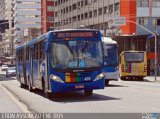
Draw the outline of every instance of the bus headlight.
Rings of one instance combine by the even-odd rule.
[[[64,83],[65,83],[61,78],[52,74],[50,75],[50,79],[51,79],[57,82]]]
[[[95,79],[92,81],[97,81],[103,78],[104,78],[104,73],[100,73],[102,74],[97,75]]]

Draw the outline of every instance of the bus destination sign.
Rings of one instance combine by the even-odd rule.
[[[60,38],[74,38],[87,37],[94,37],[94,33],[92,32],[60,32],[62,33],[57,33],[57,37]]]

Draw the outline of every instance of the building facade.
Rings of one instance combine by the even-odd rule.
[[[54,29],[54,21],[53,23],[54,19],[54,0],[41,0],[42,12],[41,10],[42,15],[42,19],[41,17],[42,22],[42,26],[41,30],[42,34],[46,33],[46,32]]]
[[[5,1],[4,0],[0,0],[0,21],[3,21],[4,19],[5,9],[4,11],[5,7]],[[2,27],[2,22],[0,22],[0,55],[4,54],[3,53],[3,49],[2,47],[3,45],[2,43],[3,39],[2,41],[3,36],[2,31],[3,30]]]
[[[7,56],[9,56],[13,54],[13,40],[12,35],[13,37],[12,32],[13,21],[12,12],[12,2],[14,1],[10,0],[0,0],[0,27],[1,41],[0,45],[1,43],[0,51],[1,53],[0,54]]]
[[[6,18],[4,19],[8,21],[8,29],[5,30],[5,43],[4,43],[6,48],[4,49],[6,49],[5,52],[9,55],[7,56],[12,56],[13,55],[14,47],[13,31],[13,9],[12,11],[13,7],[12,1],[13,2],[12,0],[5,0],[5,16],[4,17]]]
[[[0,20],[5,20],[4,16],[5,14],[5,0],[0,0]]]
[[[25,30],[28,29],[37,29],[37,32],[40,32],[41,30],[41,0],[15,0],[13,1],[14,7],[13,9],[14,13],[13,15],[14,19],[14,39],[16,43],[24,43],[29,41],[30,40],[32,40],[31,37],[32,34],[30,32],[26,33],[23,32],[27,31],[31,31],[29,30]],[[24,35],[28,36],[27,39],[27,40],[22,40],[24,39]]]
[[[118,0],[56,0],[55,3],[55,29],[70,28],[77,28],[84,24],[85,27],[92,28],[101,30],[105,30],[108,29],[108,19],[111,17],[119,17],[120,15],[120,1]]]

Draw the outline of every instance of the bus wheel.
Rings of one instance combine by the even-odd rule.
[[[91,96],[93,94],[93,90],[84,90],[85,95],[87,96]]]
[[[19,75],[20,86],[21,88],[25,88],[25,85],[23,84],[21,80],[21,76]]]
[[[30,78],[28,76],[28,89],[31,93],[33,90],[31,84]]]
[[[125,77],[121,77],[121,80],[125,80],[126,78]]]
[[[47,91],[44,80],[42,80],[42,85],[43,91],[45,98],[50,99],[51,97],[51,93]]]
[[[109,84],[109,80],[105,80],[105,85],[107,86]]]

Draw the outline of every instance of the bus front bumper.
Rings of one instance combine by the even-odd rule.
[[[105,83],[104,79],[103,79],[93,82],[77,83],[62,83],[56,82],[52,80],[51,81],[51,92],[66,92],[77,91],[88,90],[103,89],[104,89],[105,85]]]

